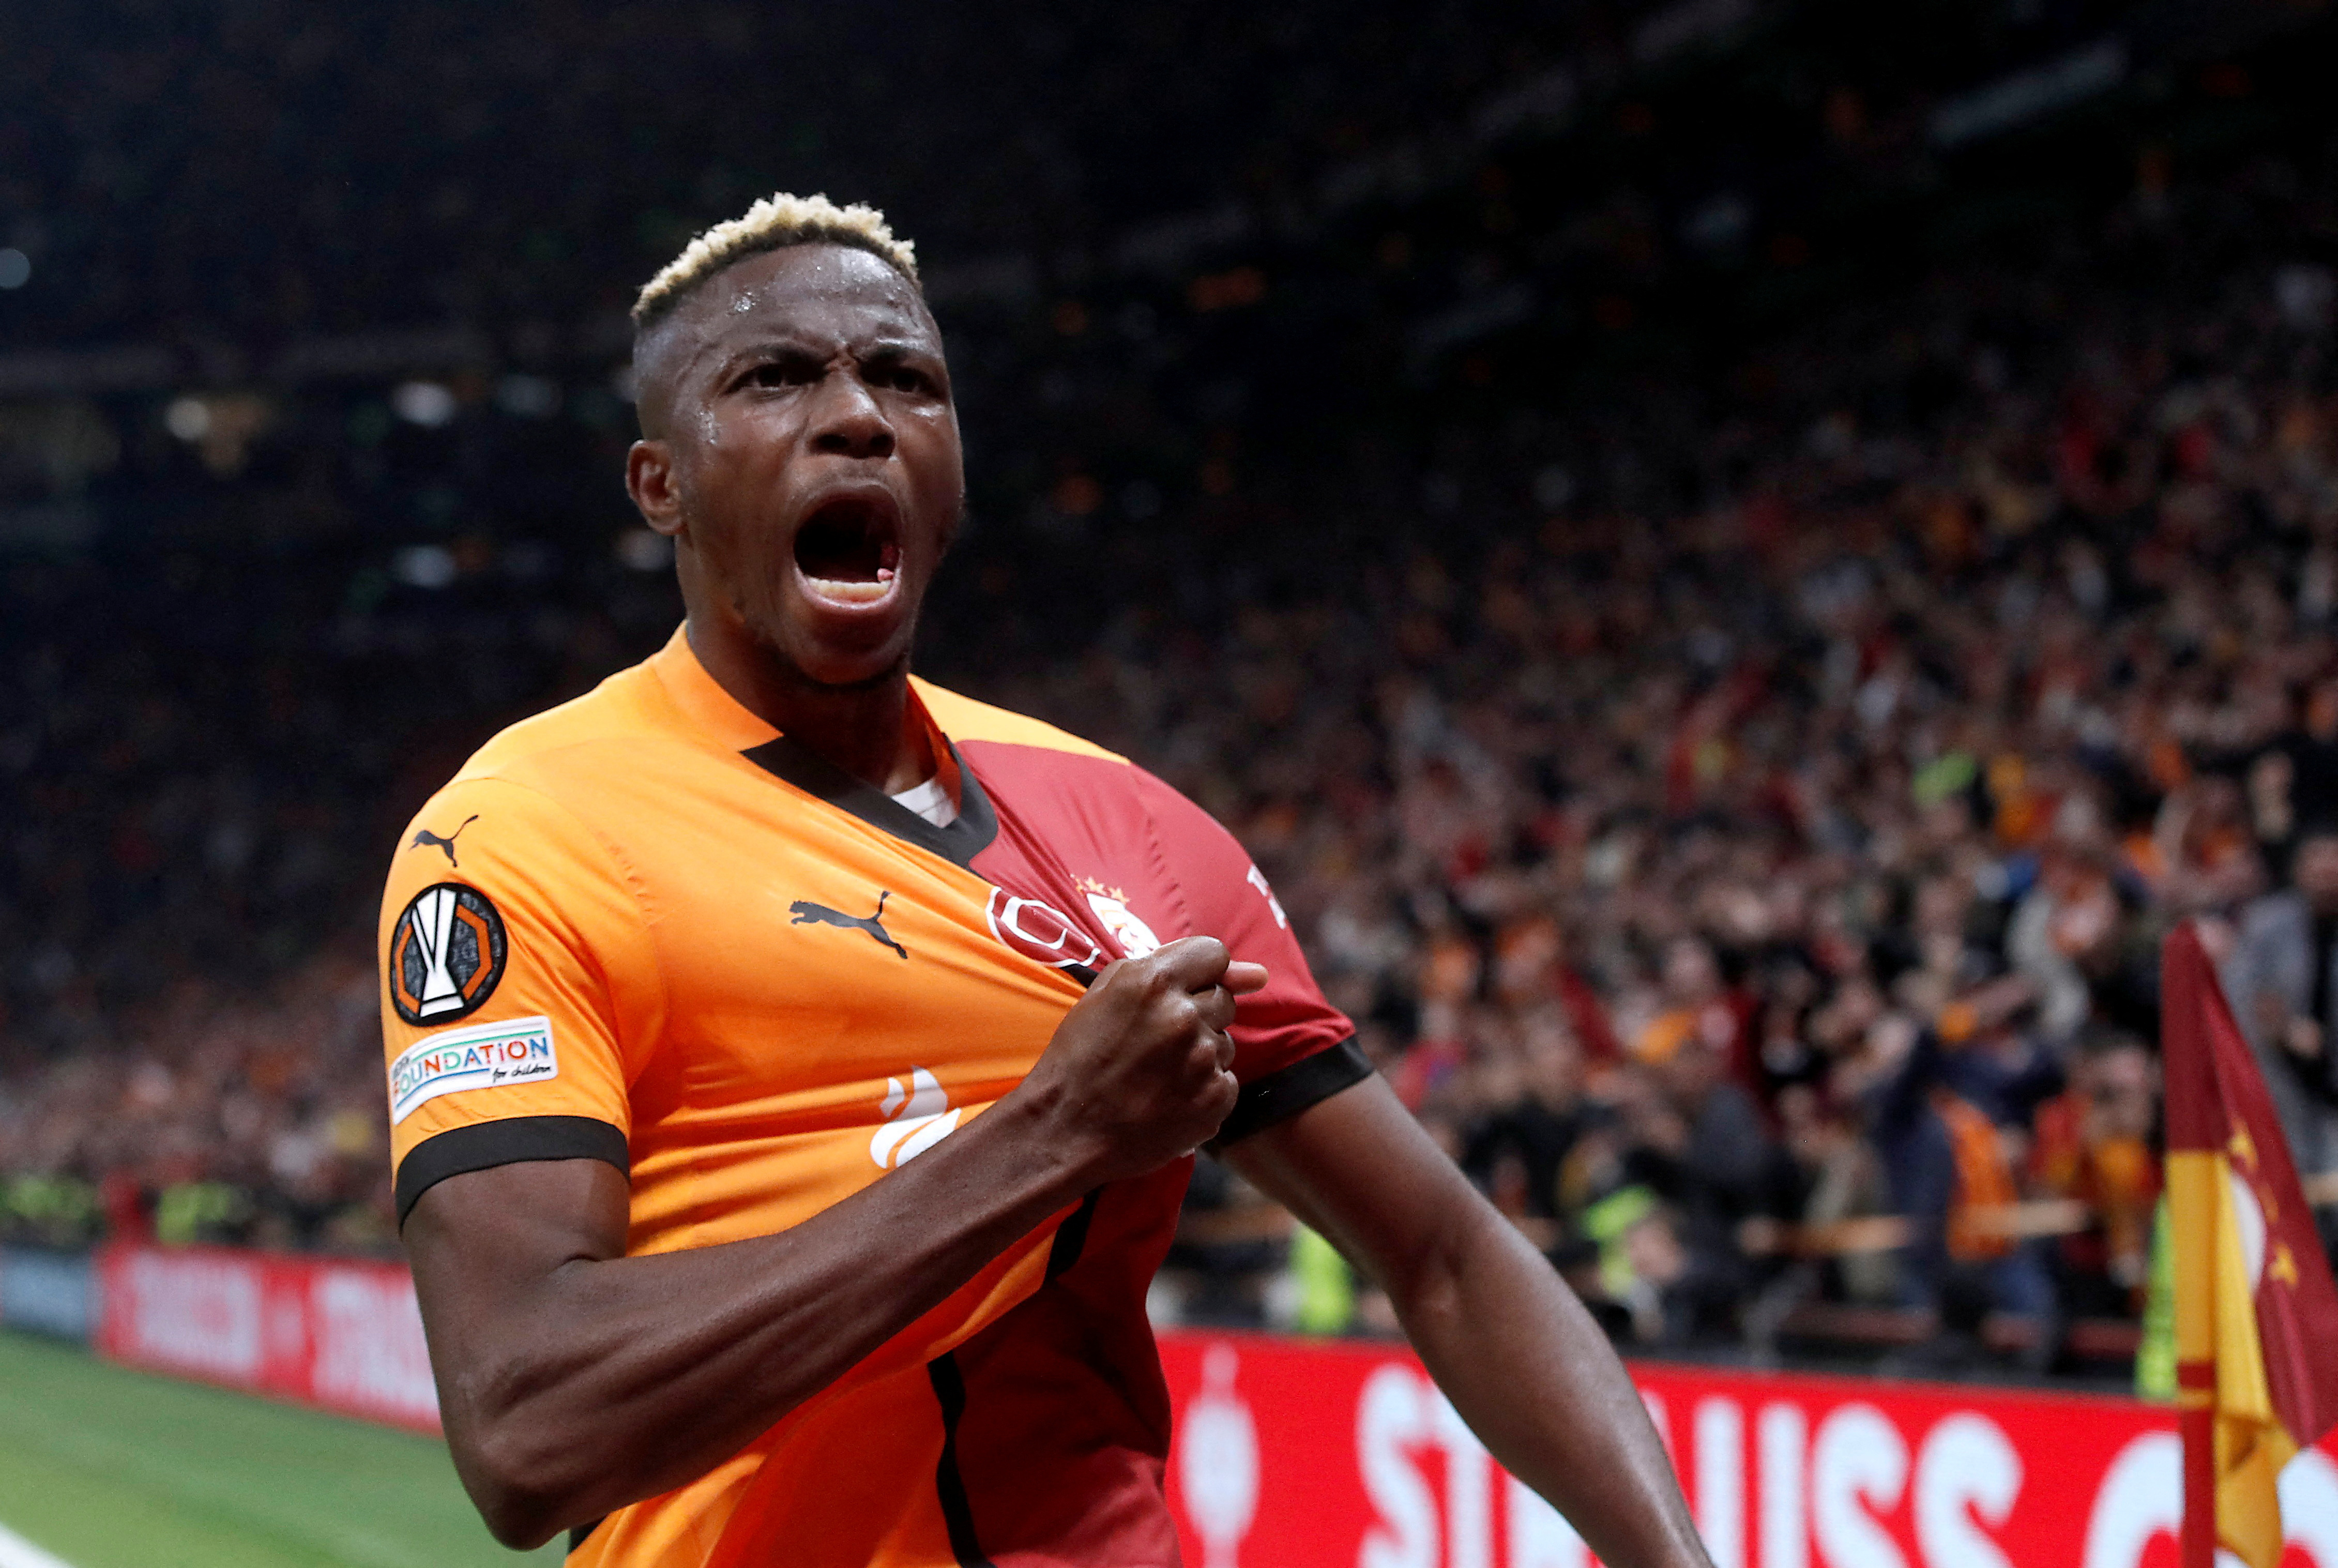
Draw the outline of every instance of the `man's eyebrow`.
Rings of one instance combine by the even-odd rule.
[[[721,363],[728,363],[760,355],[785,355],[797,354],[826,357],[819,347],[801,338],[776,334],[728,344],[713,342],[707,345]]]
[[[861,352],[862,358],[898,358],[914,356],[939,358],[940,347],[928,339],[915,337],[887,337],[871,341]]]
[[[692,359],[693,372],[724,377],[755,360],[822,359],[826,358],[820,348],[801,338],[770,335],[735,343],[704,342]]]
[[[835,350],[830,346],[781,330],[733,343],[709,342],[704,348],[710,352],[704,357],[719,367],[728,368],[754,358],[803,356],[825,359]],[[911,356],[940,357],[939,346],[920,337],[888,335],[851,348],[861,358],[898,358]]]

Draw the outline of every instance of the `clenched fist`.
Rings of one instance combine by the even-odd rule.
[[[1234,1017],[1235,997],[1263,986],[1268,972],[1259,964],[1232,962],[1223,942],[1195,936],[1173,942],[1144,957],[1121,961],[1107,967],[1057,1027],[1046,1050],[1015,1095],[1027,1098],[1039,1112],[1051,1146],[1069,1152],[1097,1183],[1144,1174],[1189,1152],[1213,1134],[1235,1104],[1234,1046],[1225,1032]]]

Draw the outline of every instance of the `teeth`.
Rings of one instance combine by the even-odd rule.
[[[820,596],[835,601],[849,603],[872,603],[885,596],[891,585],[891,573],[884,571],[877,581],[836,580],[819,577],[808,577],[807,581]]]

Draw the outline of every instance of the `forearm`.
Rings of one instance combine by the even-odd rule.
[[[1474,1204],[1475,1213],[1458,1220],[1450,1244],[1426,1257],[1410,1278],[1390,1282],[1392,1301],[1412,1343],[1458,1412],[1505,1467],[1563,1511],[1598,1556],[1616,1568],[1710,1568],[1682,1502],[1668,1457],[1626,1372],[1596,1324],[1545,1259],[1489,1210]]]
[[[430,1237],[410,1235],[425,1300],[440,1304],[429,1324],[449,1442],[467,1486],[499,1538],[525,1544],[693,1479],[728,1457],[941,1301],[1033,1228],[1082,1195],[1082,1172],[1032,1136],[1025,1109],[1011,1099],[889,1176],[787,1231],[751,1240],[643,1257],[573,1257],[500,1297],[472,1297],[434,1278]],[[467,1204],[459,1210],[472,1259],[494,1247],[492,1209]],[[507,1168],[511,1183],[563,1179],[554,1166]],[[521,1193],[501,1211],[526,1213]]]
[[[450,1446],[466,1485],[498,1540],[520,1546],[699,1477],[869,1357],[1055,1214],[1111,1181],[1142,1175],[1198,1145],[1221,1125],[1238,1096],[1227,1034],[1237,995],[1264,983],[1263,969],[1232,962],[1217,940],[1191,936],[1107,968],[1059,1024],[1035,1067],[1011,1093],[904,1166],[775,1236],[627,1257],[632,1192],[617,1167],[577,1158],[516,1163],[451,1176],[420,1195],[405,1225]]]
[[[1229,1156],[1246,1177],[1287,1205],[1387,1289],[1414,1345],[1459,1413],[1505,1466],[1564,1512],[1604,1562],[1616,1568],[1711,1568],[1686,1514],[1669,1461],[1620,1363],[1594,1322],[1550,1268],[1467,1182],[1380,1080],[1374,1077],[1236,1145]]]

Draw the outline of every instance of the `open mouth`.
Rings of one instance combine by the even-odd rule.
[[[799,527],[793,549],[798,568],[813,595],[840,605],[870,605],[889,596],[895,583],[900,559],[898,516],[889,499],[848,497],[823,504]]]

